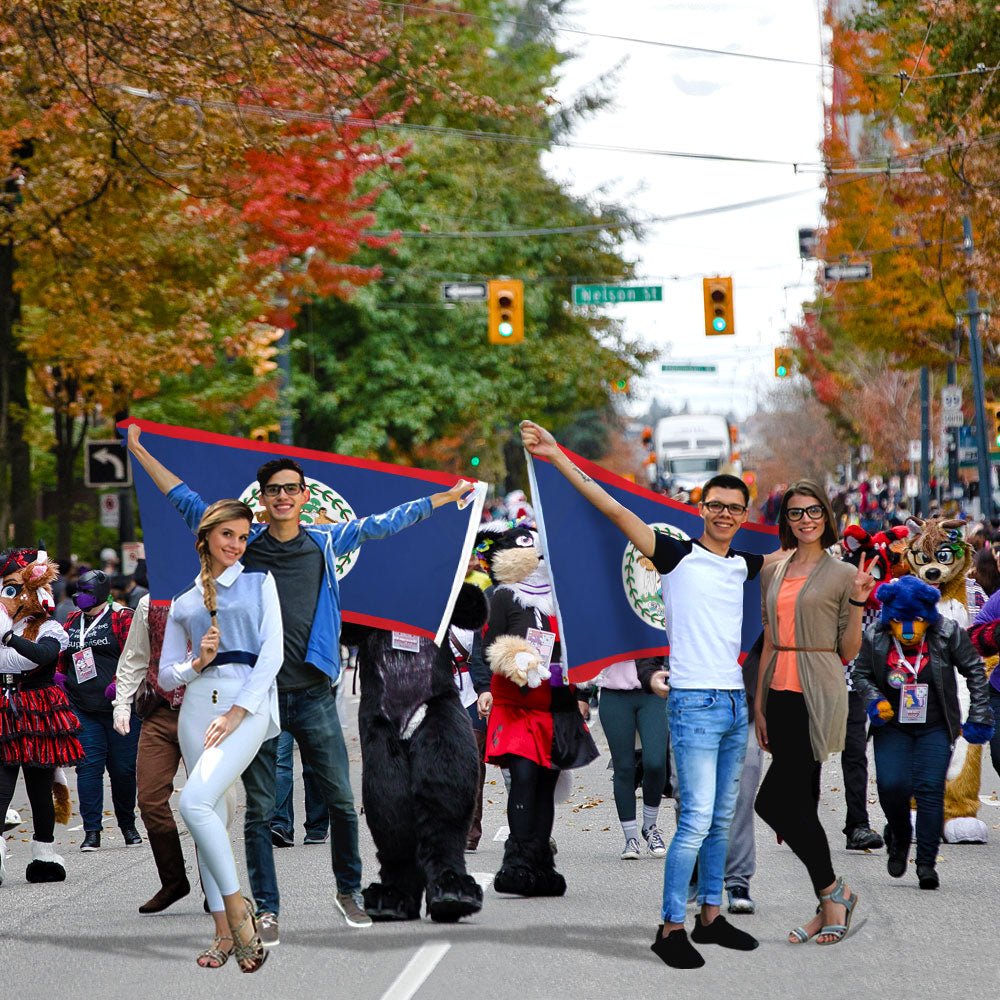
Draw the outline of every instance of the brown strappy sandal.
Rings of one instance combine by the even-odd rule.
[[[257,931],[257,926],[252,903],[244,897],[246,908],[244,918],[237,927],[230,926],[233,939],[233,948],[231,953],[237,962],[242,973],[255,973],[266,961],[268,954]],[[254,934],[247,943],[240,943],[240,933],[249,921]]]
[[[196,957],[196,963],[200,968],[215,969],[223,967],[228,960],[233,950],[225,951],[221,947],[224,942],[231,942],[236,945],[232,937],[215,936],[211,947],[204,950]]]

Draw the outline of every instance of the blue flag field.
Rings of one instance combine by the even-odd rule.
[[[264,521],[255,470],[266,461],[283,456],[295,459],[303,468],[311,496],[302,513],[302,524],[343,521],[385,512],[392,507],[453,487],[459,476],[393,465],[278,444],[261,443],[210,432],[132,419],[119,425],[123,435],[131,422],[141,426],[143,443],[154,457],[207,501],[236,496],[249,504]],[[385,539],[370,541],[338,560],[338,571],[344,620],[414,634],[441,642],[466,570],[484,500],[481,490],[461,512],[454,503],[437,509],[429,518]],[[192,534],[175,508],[138,464],[133,461],[152,600],[167,601],[187,587],[200,570]]]
[[[605,667],[622,660],[668,653],[660,575],[650,562],[547,461],[526,454],[534,507],[545,555],[553,575],[563,656],[572,681],[586,681]],[[684,538],[701,536],[704,524],[697,508],[664,498],[562,448],[579,468],[656,530]],[[748,523],[735,535],[733,548],[766,555],[779,547],[776,528]],[[761,633],[760,592],[758,580],[745,586],[742,649],[745,655]]]

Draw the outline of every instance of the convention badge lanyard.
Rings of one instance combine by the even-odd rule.
[[[97,677],[97,668],[93,650],[85,645],[87,636],[92,633],[108,612],[107,604],[104,609],[92,622],[88,628],[85,624],[86,615],[81,610],[80,621],[80,649],[72,654],[72,658],[77,681],[80,685]]]
[[[927,719],[929,685],[925,683],[916,683],[921,666],[926,643],[926,635],[922,640],[915,659],[915,664],[910,663],[896,637],[892,636],[901,669],[890,671],[889,684],[900,689],[899,714],[899,723],[924,723]],[[906,674],[912,675],[911,683],[906,683]]]

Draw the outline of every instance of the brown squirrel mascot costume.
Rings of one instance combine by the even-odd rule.
[[[64,629],[50,616],[55,607],[51,587],[59,572],[40,544],[38,549],[13,549],[0,554],[0,757],[0,814],[6,813],[12,799],[19,771],[23,775],[33,819],[32,859],[25,870],[28,882],[62,882],[66,876],[63,860],[54,850],[54,822],[67,823],[70,814],[68,788],[59,769],[77,764],[85,755],[76,734],[80,727],[63,690],[55,683],[56,664],[67,639]],[[0,841],[0,884],[5,876],[5,845]]]

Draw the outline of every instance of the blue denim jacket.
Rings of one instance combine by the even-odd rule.
[[[320,589],[305,659],[336,682],[341,670],[339,638],[342,620],[341,604],[335,564],[339,557],[357,548],[366,541],[388,537],[429,517],[433,510],[429,496],[394,507],[385,513],[333,524],[303,525],[303,529],[324,554],[324,584]],[[182,482],[166,494],[192,531],[196,531],[208,503]],[[268,528],[266,524],[254,523],[250,529],[250,542]]]

